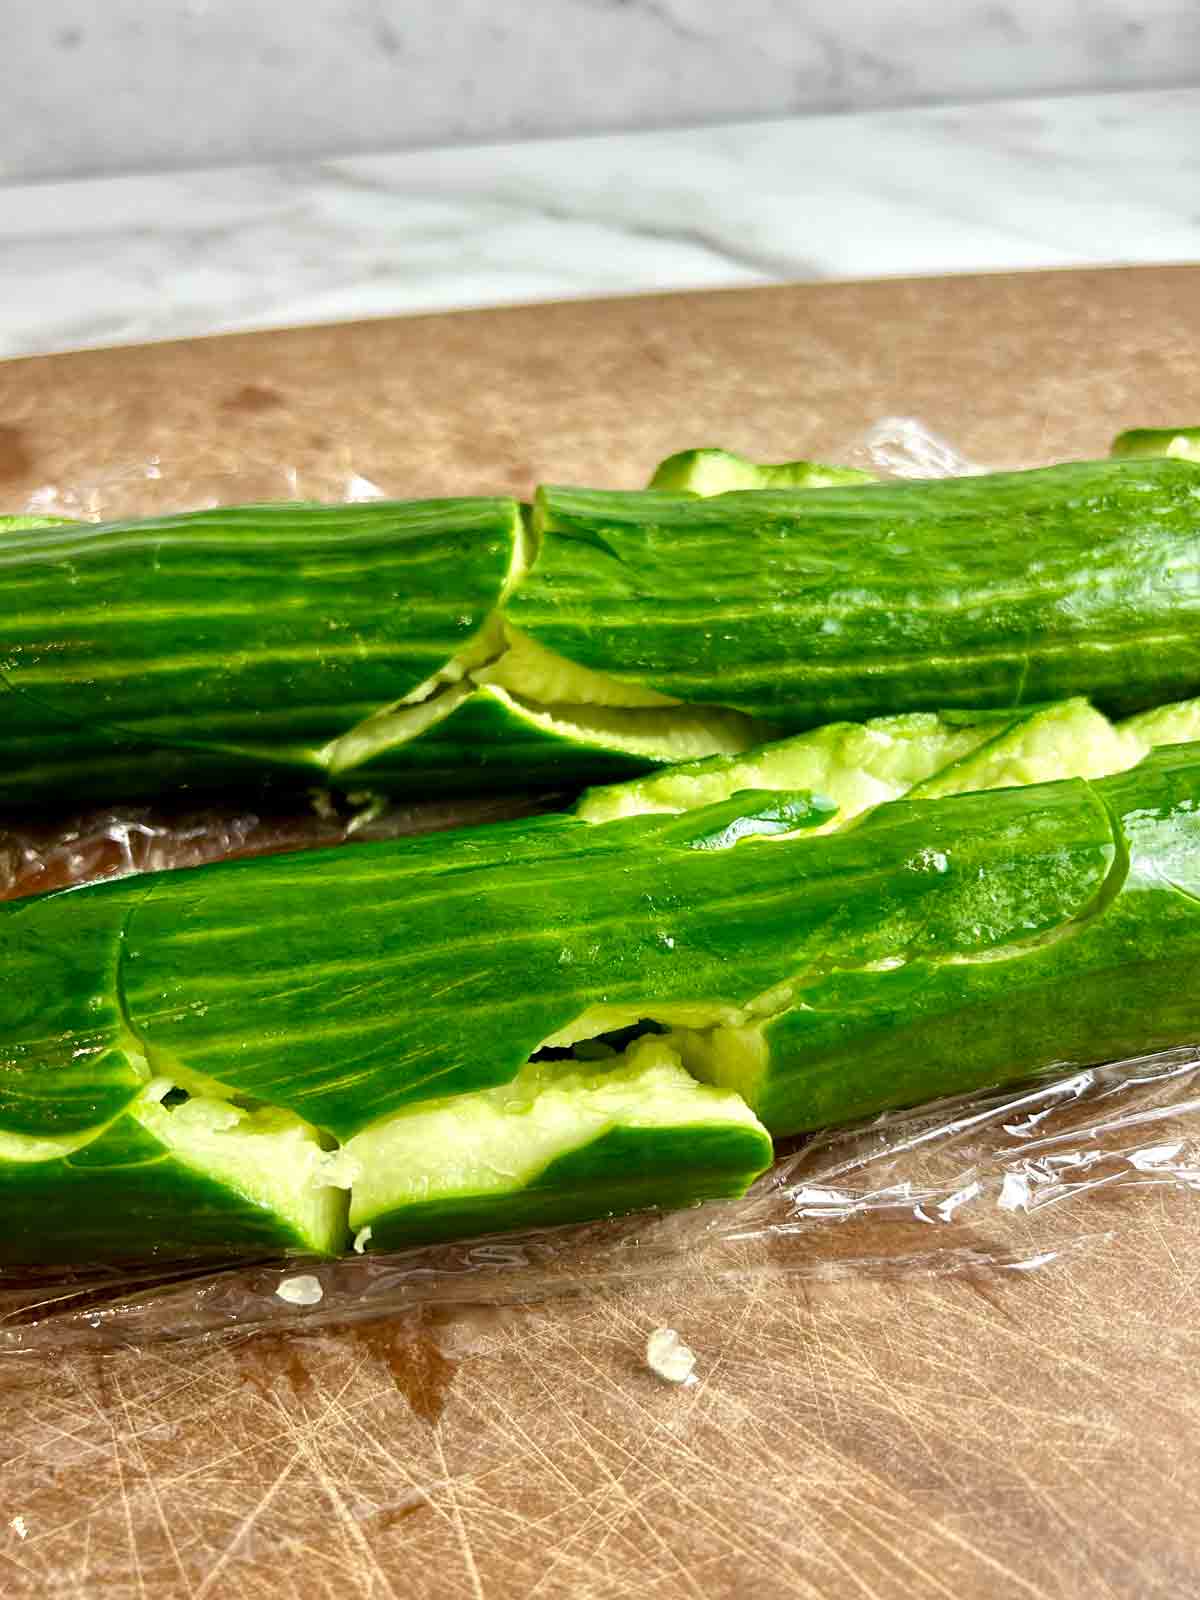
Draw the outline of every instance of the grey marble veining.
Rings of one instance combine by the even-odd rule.
[[[1200,259],[1200,89],[1034,100],[379,156],[337,161],[0,189],[0,355],[463,306],[830,276],[856,276]]]
[[[11,1],[0,8],[0,179],[18,180],[311,157],[337,152],[493,140],[982,97],[1200,82],[1200,7],[1195,0],[713,0],[167,0],[40,0],[35,7]]]

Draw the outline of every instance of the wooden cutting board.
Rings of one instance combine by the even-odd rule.
[[[1150,1189],[1082,1207],[1073,1229],[1094,1235],[1087,1249],[1037,1271],[951,1278],[809,1277],[780,1269],[735,1282],[704,1274],[516,1311],[427,1314],[371,1329],[213,1345],[0,1360],[0,1592],[7,1596],[434,1597],[560,1597],[988,1597],[1186,1596],[1200,1583],[1200,1198]],[[719,443],[767,457],[843,455],[873,419],[915,415],[977,462],[1011,466],[1102,453],[1121,426],[1200,422],[1200,268],[1171,268],[805,286],[436,316],[34,359],[0,365],[0,510],[49,485],[129,512],[224,498],[342,493],[354,474],[396,495],[527,490],[538,479],[637,485],[658,457],[688,444]],[[674,1324],[699,1352],[698,1383],[680,1390],[656,1382],[640,1362],[647,1330]],[[1004,1243],[1001,1221],[976,1244]]]

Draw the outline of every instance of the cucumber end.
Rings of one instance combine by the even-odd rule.
[[[1115,437],[1110,448],[1110,455],[1119,458],[1174,458],[1200,463],[1200,425],[1171,428],[1147,428],[1126,430]]]

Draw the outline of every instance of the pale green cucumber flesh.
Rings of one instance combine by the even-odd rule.
[[[1112,723],[1085,700],[1077,698],[1024,715],[968,753],[910,789],[910,798],[927,798],[1076,777],[1101,777],[1127,769],[1143,758],[1150,744]]]
[[[1117,725],[1120,732],[1135,739],[1147,747],[1186,743],[1200,740],[1200,698],[1163,705],[1135,715]]]
[[[637,1042],[617,1062],[571,1069],[562,1063],[531,1063],[504,1087],[422,1105],[379,1122],[348,1141],[343,1152],[354,1173],[350,1222],[355,1230],[369,1225],[371,1249],[528,1225],[574,1221],[662,1204],[676,1205],[741,1193],[773,1158],[770,1137],[737,1095],[696,1083],[664,1040],[653,1036]]]
[[[838,809],[829,826],[841,826],[867,808],[896,798],[988,739],[996,725],[997,713],[981,713],[978,722],[966,723],[928,712],[876,719],[865,724],[839,723],[756,747],[734,757],[719,756],[678,765],[643,779],[587,790],[575,810],[584,820],[596,823],[649,812],[678,812],[716,803],[743,789],[808,789],[832,802]],[[1001,726],[1008,726],[1012,714],[1003,714]]]
[[[7,533],[14,533],[43,528],[78,525],[76,519],[38,513],[10,514],[0,515],[0,537]]]
[[[312,1248],[345,1202],[316,1184],[395,1180],[391,1156],[347,1174],[347,1149],[370,1149],[381,1128],[440,1108],[510,1105],[513,1084],[532,1086],[533,1130],[547,1117],[555,1137],[493,1164],[510,1185],[496,1210],[473,1167],[466,1187],[428,1191],[435,1208],[417,1217],[408,1196],[386,1206],[407,1215],[385,1239],[570,1216],[732,1190],[754,1167],[711,1135],[694,1184],[684,1168],[691,1111],[667,1116],[672,1139],[658,1150],[631,1131],[632,1113],[583,1142],[539,1095],[574,1065],[526,1065],[540,1049],[589,1051],[609,1031],[655,1024],[673,1032],[651,1048],[677,1051],[685,1071],[737,1092],[776,1134],[1026,1072],[1062,1048],[1080,1057],[1186,1039],[1200,1016],[1186,972],[1200,953],[1200,746],[1183,745],[1155,753],[1126,773],[881,805],[853,829],[824,838],[730,843],[723,831],[740,806],[761,818],[762,795],[685,817],[635,817],[600,828],[557,816],[445,836],[160,875],[0,907],[0,931],[13,980],[0,998],[5,1091],[3,1181],[23,1230],[13,1248],[34,1250],[37,1205],[68,1229],[66,1179],[76,1211],[94,1209],[79,1175],[95,1168],[110,1212],[141,1219],[126,1238],[170,1240],[167,1218],[183,1189],[148,1191],[153,1172],[207,1187],[190,1240],[224,1226],[226,1239]],[[144,1107],[149,1070],[205,1101],[211,1084],[267,1107]],[[812,821],[819,808],[779,794],[775,822]],[[326,1153],[312,1126],[328,1129],[346,1148]],[[1141,989],[1155,1001],[1149,1022],[1136,1001]]]
[[[834,466],[803,460],[774,464],[759,464],[737,454],[717,448],[700,448],[677,453],[659,463],[648,486],[652,490],[708,496],[733,491],[772,488],[825,488],[847,483],[873,482],[871,474],[853,468]]]
[[[743,754],[683,764],[661,773],[587,790],[574,810],[585,822],[602,823],[649,813],[686,811],[719,803],[745,787],[765,790],[805,788],[837,805],[824,828],[837,831],[876,805],[903,797],[928,798],[1077,777],[1102,777],[1133,767],[1152,747],[1200,740],[1200,700],[1174,702],[1114,724],[1085,700],[1078,698],[1018,713],[983,712],[971,719],[960,714],[917,713],[860,724],[836,724],[749,750]]]
[[[765,725],[735,712],[681,705],[634,707],[588,704],[545,705],[519,698],[494,684],[463,694],[460,689],[446,691],[447,715],[432,718],[422,733],[360,756],[351,774],[357,785],[418,792],[504,792],[577,788],[595,776],[625,778],[703,753],[740,751],[760,741]]]

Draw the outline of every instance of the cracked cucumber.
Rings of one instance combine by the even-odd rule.
[[[125,524],[28,526],[8,518],[0,544],[0,807],[141,798],[167,790],[234,793],[269,786],[422,793],[585,785],[646,775],[666,763],[737,755],[776,736],[831,722],[941,709],[999,711],[1084,693],[1106,712],[1133,712],[1200,687],[1200,464],[1179,457],[1117,459],[971,478],[882,484],[804,462],[764,469],[712,450],[663,464],[668,493],[540,489],[530,523],[511,499],[229,508]],[[763,480],[792,486],[711,493],[726,483]]]
[[[582,665],[690,702],[717,703],[795,731],[833,720],[939,707],[1010,708],[1085,693],[1106,711],[1130,712],[1200,687],[1200,467],[1180,459],[1071,464],[1021,473],[793,491],[769,490],[694,498],[553,488],[539,490],[534,523],[543,536],[538,560],[507,606],[507,617],[544,646]]]
[[[682,815],[635,815],[600,826],[558,815],[449,834],[225,864],[78,889],[0,906],[0,946],[10,979],[0,1000],[0,1172],[12,1223],[1,1246],[8,1260],[94,1258],[103,1231],[113,1255],[200,1248],[261,1249],[267,1237],[309,1249],[340,1249],[352,1228],[368,1248],[737,1193],[769,1159],[768,1137],[1016,1077],[1064,1059],[1086,1061],[1183,1042],[1200,1026],[1193,972],[1200,953],[1200,745],[1161,747],[1118,774],[886,803],[845,831],[805,837],[829,820],[829,804],[800,793],[742,794]]]

